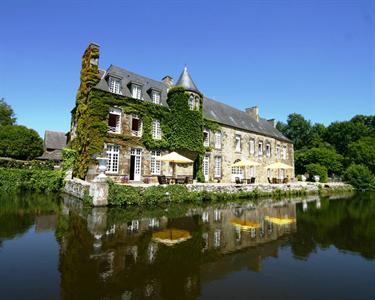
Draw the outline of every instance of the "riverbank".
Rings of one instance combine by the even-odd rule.
[[[278,199],[287,197],[326,194],[330,194],[355,191],[351,185],[339,182],[331,183],[326,183],[298,182],[287,184],[253,184],[249,185],[237,184],[201,183],[182,185],[162,185],[140,184],[117,184],[109,181],[108,185],[101,183],[98,189],[98,183],[90,183],[75,178],[66,181],[64,189],[65,193],[72,195],[92,204],[95,206],[97,202],[95,198],[106,196],[106,203],[101,201],[102,205],[119,206],[152,206],[167,203],[191,203],[214,202],[224,202],[243,199],[251,200],[269,197]]]

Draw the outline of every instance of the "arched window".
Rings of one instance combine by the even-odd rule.
[[[199,97],[195,97],[195,110],[199,110],[200,108],[200,102]]]

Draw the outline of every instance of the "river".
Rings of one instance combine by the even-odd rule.
[[[296,199],[277,202],[265,198],[256,205],[249,202],[201,205],[174,205],[167,208],[142,209],[100,208],[87,208],[71,198],[52,195],[26,194],[0,196],[0,299],[245,299],[375,299],[375,193],[362,193],[354,195],[345,195],[330,197],[311,196],[305,199]],[[296,204],[294,200],[303,200]]]

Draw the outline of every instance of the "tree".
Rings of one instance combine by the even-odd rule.
[[[352,164],[353,165],[349,166],[343,175],[344,180],[353,185],[355,188],[363,190],[374,190],[375,188],[375,181],[374,176],[371,172],[366,166],[362,165]]]
[[[8,105],[5,101],[3,97],[1,100],[0,98],[0,126],[13,125],[15,124],[16,120],[13,109],[12,109],[10,105]]]
[[[318,164],[327,168],[329,174],[335,173],[337,174],[341,174],[343,170],[343,165],[344,157],[336,152],[334,149],[323,147],[318,148],[313,148],[305,150],[299,150],[295,152],[295,166],[297,174],[304,174],[306,171],[306,166],[310,164]]]
[[[350,143],[348,147],[348,151],[347,156],[348,160],[352,163],[365,165],[371,170],[374,175],[375,173],[375,136],[371,137],[366,137],[362,138],[355,142]]]
[[[351,143],[356,141],[362,137],[369,136],[375,132],[370,126],[366,126],[363,122],[358,121],[352,121],[355,117],[350,121],[338,122],[331,123],[328,127],[325,133],[325,140],[334,146],[337,151],[341,154],[345,155],[347,154],[348,146]]]
[[[279,123],[277,127],[284,135],[293,141],[294,145],[294,149],[298,150],[304,147],[309,146],[309,142],[311,141],[311,133],[312,127],[311,122],[305,119],[302,115],[295,113],[289,115],[287,120],[287,124]]]
[[[309,175],[309,179],[310,181],[314,181],[314,176],[319,176],[320,178],[319,182],[327,182],[328,176],[327,168],[318,164],[308,164],[306,167],[306,171]]]
[[[43,141],[35,130],[19,125],[15,125],[11,126],[9,125],[7,126],[3,126],[0,131],[0,156],[5,157],[9,157],[17,159],[32,159],[42,154],[43,150]]]

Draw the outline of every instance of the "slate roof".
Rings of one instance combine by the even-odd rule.
[[[46,130],[45,132],[44,139],[44,148],[46,149],[57,150],[61,150],[65,147],[67,142],[67,138],[64,132],[59,132]]]
[[[62,159],[62,150],[54,150],[52,151],[44,151],[44,152],[41,157],[37,157],[37,159],[42,160],[46,160],[61,161]]]
[[[176,84],[176,86],[182,86],[185,90],[190,91],[196,92],[200,93],[200,92],[193,81],[188,71],[186,66],[185,66],[183,71],[180,76]]]
[[[245,112],[230,106],[205,97],[203,103],[203,114],[206,119],[213,120],[224,125],[252,132],[290,142],[292,142],[275,128],[265,119],[259,117],[259,122]],[[132,82],[141,85],[142,89],[143,100],[152,102],[150,91],[152,88],[161,92],[161,105],[168,106],[166,101],[168,89],[167,85],[160,81],[157,81],[134,73],[122,68],[112,65],[111,65],[100,81],[96,86],[97,89],[103,90],[109,92],[108,79],[109,76],[113,76],[119,78],[121,83],[121,94],[128,97],[132,97],[130,87]],[[187,90],[199,91],[187,71],[184,69],[176,85],[183,85]],[[190,88],[186,88],[184,85],[188,86]]]

